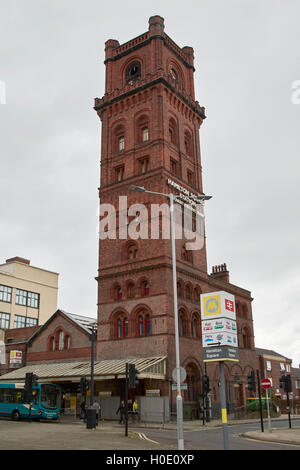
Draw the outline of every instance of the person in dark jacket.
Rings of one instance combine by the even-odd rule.
[[[85,421],[86,419],[86,402],[84,401],[83,400],[80,406],[80,419]]]
[[[121,423],[125,422],[125,416],[126,412],[125,407],[125,403],[126,402],[122,401],[121,402],[116,413],[117,415],[120,411],[120,419],[119,424],[123,424]]]

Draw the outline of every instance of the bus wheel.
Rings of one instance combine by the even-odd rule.
[[[20,418],[20,414],[18,410],[14,410],[12,414],[12,420],[14,421],[18,421]]]

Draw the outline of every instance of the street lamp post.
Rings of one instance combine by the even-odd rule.
[[[175,233],[174,203],[175,195],[172,193],[166,194],[147,190],[143,187],[131,185],[128,190],[164,196],[170,200],[170,215],[171,235],[172,257],[173,284],[174,306],[175,335],[176,368],[177,390],[176,406],[177,412],[177,428],[178,446],[178,450],[184,450],[183,420],[183,407],[181,391],[180,374],[180,359],[179,336],[178,313],[177,287],[176,264],[176,256]],[[204,195],[199,197],[202,203],[204,199],[210,199],[210,196],[204,196]]]
[[[91,371],[90,390],[90,406],[93,406],[94,400],[94,371],[95,351],[95,343],[96,337],[97,327],[96,323],[91,326]]]

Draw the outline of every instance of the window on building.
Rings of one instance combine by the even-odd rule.
[[[178,175],[178,165],[177,161],[171,158],[170,159],[170,169],[172,174],[174,175]]]
[[[191,170],[187,170],[187,179],[188,183],[190,186],[194,186],[194,174]]]
[[[119,145],[118,146],[119,151],[121,151],[125,150],[125,138],[126,137],[123,136],[119,137],[118,141]]]
[[[133,282],[129,282],[127,286],[127,298],[134,298],[135,294],[135,286]]]
[[[27,317],[26,320],[26,327],[29,327],[36,326],[38,321],[37,319],[29,317]]]
[[[30,292],[28,292],[27,301],[27,306],[34,308],[38,308],[39,304],[39,294]]]
[[[63,350],[64,348],[64,333],[61,329],[61,331],[59,331],[58,342],[58,348],[59,350]]]
[[[5,330],[10,328],[10,314],[8,313],[0,313],[0,328]]]
[[[38,321],[36,318],[26,317],[18,315],[15,315],[14,318],[14,328],[22,328],[36,326],[38,322]]]
[[[195,338],[199,338],[199,323],[198,319],[196,315],[193,315],[192,319],[191,328],[192,337]]]
[[[126,67],[125,78],[126,83],[130,84],[131,85],[137,80],[141,78],[141,66],[140,62],[136,61],[132,62],[134,63],[129,64],[127,68]]]
[[[115,182],[119,182],[123,180],[124,178],[124,165],[122,165],[115,168]]]
[[[148,127],[143,127],[142,130],[142,142],[145,142],[149,140],[149,134]]]
[[[250,331],[248,327],[244,327],[242,331],[242,343],[244,348],[247,349],[251,349],[251,342]]]
[[[142,296],[149,296],[150,290],[150,286],[148,282],[149,281],[144,281],[142,284],[141,288],[142,292],[141,291]]]
[[[115,294],[114,296],[115,300],[119,300],[118,301],[122,300],[123,294],[122,288],[120,286],[116,286],[115,289]]]
[[[127,259],[133,260],[138,258],[138,248],[136,243],[130,243],[127,247]]]
[[[140,173],[144,174],[145,173],[149,171],[150,167],[149,162],[149,158],[144,158],[139,160],[140,169]]]
[[[177,145],[178,145],[178,135],[177,124],[175,120],[176,119],[170,118],[169,123],[169,139],[172,144]]]
[[[286,370],[287,372],[291,372],[291,368],[290,364],[286,364]]]
[[[280,371],[285,371],[285,364],[284,363],[280,363]]]
[[[193,152],[192,137],[191,133],[189,131],[185,131],[184,135],[184,139],[185,153],[189,156],[193,156]]]
[[[0,301],[5,302],[11,303],[12,295],[12,288],[7,286],[0,285]]]
[[[18,289],[16,289],[16,304],[19,305],[26,306],[34,308],[39,308],[39,294]]]
[[[26,326],[26,317],[18,315],[15,315],[14,318],[14,328],[25,328]]]
[[[191,289],[189,285],[186,285],[185,290],[185,297],[187,300],[191,300]]]
[[[271,371],[272,369],[271,365],[271,361],[267,360],[266,363],[266,367],[267,371]]]
[[[65,346],[68,351],[70,348],[71,343],[71,339],[69,335],[67,335],[65,341]]]
[[[150,335],[151,333],[151,319],[149,314],[145,312],[141,312],[138,317],[138,332],[139,336]]]
[[[177,293],[178,297],[181,297],[182,299],[183,295],[183,291],[182,286],[180,282],[177,282]]]
[[[52,336],[49,341],[49,350],[51,351],[55,351],[56,347],[55,337],[53,336]]]
[[[121,339],[122,338],[126,338],[128,335],[128,318],[126,317],[121,316],[117,318],[117,338]]]
[[[186,327],[186,323],[185,316],[184,312],[180,311],[179,314],[179,336],[183,336],[183,337],[187,335]]]

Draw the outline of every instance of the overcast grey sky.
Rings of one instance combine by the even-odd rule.
[[[128,3],[118,0],[112,3],[97,0],[0,0],[0,81],[6,86],[6,104],[0,104],[0,208],[1,220],[0,243],[0,262],[17,255],[30,259],[32,264],[60,273],[59,307],[71,312],[96,316],[97,227],[100,145],[100,122],[93,108],[93,98],[104,94],[104,42],[111,37],[122,43],[148,30],[148,17],[157,14],[165,18],[165,31],[180,46],[193,46],[195,55],[195,82],[196,98],[206,109],[207,118],[201,129],[203,177],[205,192],[213,195],[206,208],[207,245],[209,266],[226,262],[229,269],[231,282],[251,291],[253,298],[253,314],[256,346],[274,350],[293,359],[294,366],[300,365],[300,295],[299,244],[300,104],[292,103],[293,83],[300,78],[300,0],[185,0],[153,0],[149,3],[133,0]]]

